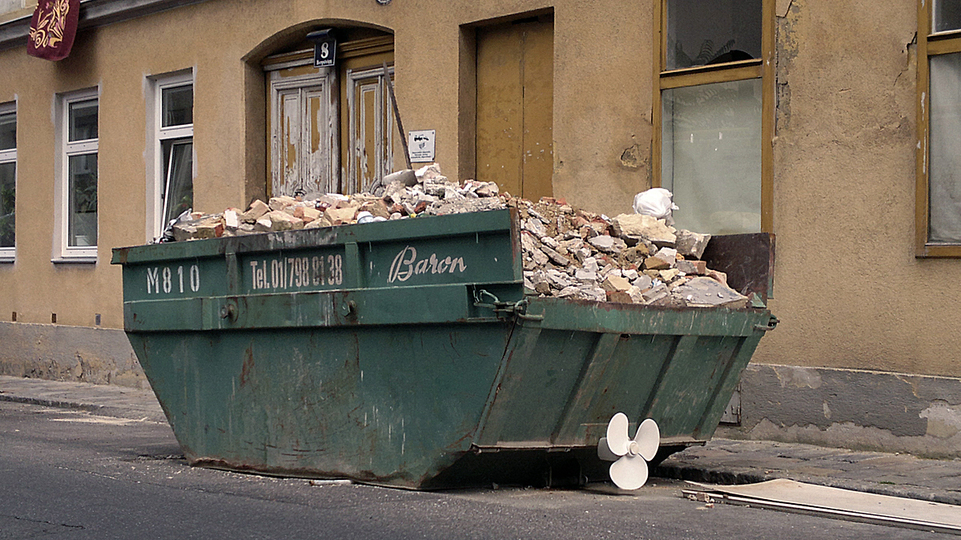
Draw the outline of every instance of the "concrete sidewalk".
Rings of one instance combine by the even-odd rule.
[[[765,441],[742,441],[715,439],[702,447],[692,447],[671,456],[653,471],[653,475],[721,484],[750,483],[780,478],[873,493],[961,505],[961,460],[926,460],[908,455],[858,451]],[[0,400],[85,410],[100,415],[165,422],[165,418],[153,392],[116,386],[61,382],[0,376]]]
[[[166,423],[166,418],[155,396],[152,391],[117,386],[53,381],[37,379],[0,376],[0,401],[9,401],[55,407],[84,410],[99,415],[135,419],[143,419]]]

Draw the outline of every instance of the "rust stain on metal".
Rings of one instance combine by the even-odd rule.
[[[252,350],[252,346],[245,349],[244,358],[240,379],[241,387],[245,386],[249,380],[251,375],[251,371],[254,367],[254,363]]]

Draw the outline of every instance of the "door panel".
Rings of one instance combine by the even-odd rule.
[[[344,91],[349,97],[346,110],[341,113],[346,118],[347,146],[350,150],[345,160],[348,165],[346,172],[346,186],[353,191],[366,191],[373,182],[393,171],[395,148],[399,143],[399,137],[395,130],[392,105],[382,64],[371,66],[375,58],[358,58],[351,65],[369,64],[367,68],[347,69],[344,78]],[[388,65],[388,74],[393,80],[393,67]]]
[[[477,33],[477,88],[476,179],[484,181],[493,181],[512,194],[535,200],[552,194],[553,150],[552,139],[553,77],[553,21],[531,21],[479,29]]]
[[[300,67],[271,72],[268,98],[271,105],[269,158],[271,167],[270,196],[316,195],[338,189],[338,154],[335,150],[339,126],[336,121],[336,93],[332,92],[334,77],[330,72],[311,67]]]
[[[310,185],[311,189],[321,192],[330,192],[338,190],[336,170],[333,166],[332,158],[333,150],[332,145],[336,139],[330,135],[335,116],[330,113],[329,100],[324,91],[316,89],[304,89],[306,110],[304,116],[307,120],[304,130],[303,139],[308,144],[309,152],[304,163],[305,167],[303,173],[313,181]]]
[[[273,191],[274,195],[284,195],[291,194],[300,187],[301,180],[299,159],[301,142],[300,137],[301,128],[300,101],[300,93],[299,89],[282,92],[280,101],[281,135],[278,143],[281,150],[279,157],[282,176],[274,180]]]
[[[538,23],[524,26],[524,49],[522,70],[524,86],[523,100],[524,119],[523,142],[524,196],[536,200],[543,196],[552,196],[553,161],[552,131],[553,119],[553,27],[551,23]]]
[[[501,189],[517,196],[522,196],[523,162],[523,87],[519,60],[523,50],[522,35],[514,26],[508,25],[478,31],[477,46],[477,63],[476,180],[496,182]]]

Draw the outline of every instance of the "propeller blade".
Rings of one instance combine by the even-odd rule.
[[[638,444],[640,456],[648,461],[652,461],[656,456],[659,446],[659,429],[656,423],[653,419],[648,418],[643,421],[639,427],[633,440]]]
[[[608,425],[607,432],[607,444],[612,453],[618,456],[624,456],[628,451],[628,446],[631,441],[628,434],[629,421],[627,417],[624,413],[618,412],[613,416]]]
[[[648,466],[645,460],[640,456],[633,456],[627,455],[622,457],[612,464],[609,470],[610,476],[615,485],[620,488],[626,490],[634,490],[638,489],[644,485],[648,478]]]
[[[597,453],[599,459],[606,461],[616,461],[619,456],[613,453],[610,448],[607,441],[607,437],[603,437],[599,439]]]

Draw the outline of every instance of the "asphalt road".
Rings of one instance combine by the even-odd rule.
[[[779,540],[940,538],[944,535],[722,504],[708,505],[681,498],[681,483],[656,478],[636,493],[623,494],[604,484],[573,490],[507,488],[463,491],[415,492],[344,483],[314,483],[301,479],[283,479],[188,467],[167,424],[98,416],[83,412],[0,402],[0,539],[176,539],[319,538],[344,539],[596,539],[775,539]]]

